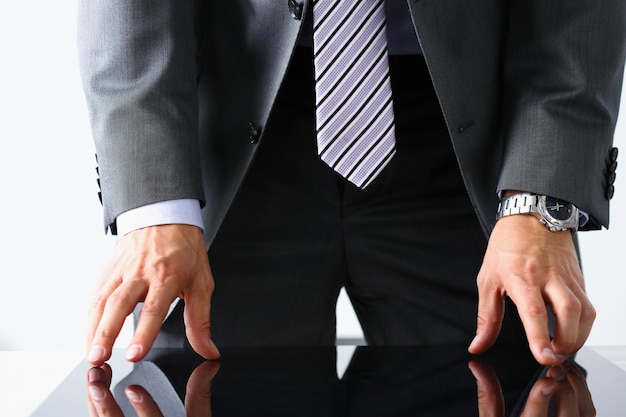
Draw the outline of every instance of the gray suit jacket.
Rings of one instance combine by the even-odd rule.
[[[98,158],[105,225],[114,227],[116,216],[129,209],[157,201],[192,197],[203,202],[207,244],[212,240],[254,156],[297,41],[304,15],[310,12],[309,2],[292,0],[157,1],[141,0],[84,0],[80,2],[79,35],[80,60]],[[618,110],[626,47],[626,3],[622,0],[408,0],[415,28],[435,86],[469,195],[487,234],[493,226],[498,190],[517,189],[551,195],[572,202],[591,215],[588,229],[608,225],[608,203],[613,191],[616,152],[611,146]]]

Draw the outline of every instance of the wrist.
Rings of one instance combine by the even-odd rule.
[[[554,232],[570,230],[572,234],[577,231],[579,224],[579,211],[577,207],[571,203],[549,196],[531,193],[510,191],[508,189],[503,195],[497,210],[496,221],[504,217],[523,214],[531,215],[538,219],[545,227]]]

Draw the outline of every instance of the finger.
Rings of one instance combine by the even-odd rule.
[[[502,322],[504,314],[504,295],[496,288],[488,288],[483,285],[479,277],[478,291],[479,295],[478,304],[476,335],[468,349],[469,352],[475,354],[483,353],[494,344],[500,332]]]
[[[577,341],[574,345],[573,350],[575,352],[581,349],[584,345],[589,337],[590,334],[597,315],[597,313],[590,300],[586,295],[582,298],[579,298],[581,305],[581,314],[579,326],[578,337]]]
[[[105,380],[104,381],[107,386],[110,387],[112,380],[112,369],[109,364],[105,363],[100,367],[104,372],[105,376]]]
[[[574,351],[574,347],[578,340],[581,321],[581,303],[571,290],[559,279],[554,279],[547,282],[544,291],[546,301],[549,303],[556,319],[554,331],[554,338],[552,341],[552,346],[555,353],[567,357]]]
[[[99,417],[98,412],[92,401],[90,397],[89,391],[87,391],[87,402],[89,417]]]
[[[149,291],[141,308],[135,331],[132,339],[126,351],[125,356],[127,360],[135,362],[143,359],[150,349],[156,338],[169,310],[171,304],[178,294],[175,286],[163,285],[165,286],[152,287]],[[167,278],[164,282],[168,282]]]
[[[152,397],[145,389],[137,385],[132,385],[125,388],[125,394],[131,404],[135,410],[138,417],[164,417],[161,411]]]
[[[187,384],[185,399],[186,416],[190,417],[209,417],[212,415],[211,410],[211,383],[219,369],[219,363],[214,361],[207,361],[198,366],[191,375]]]
[[[105,373],[103,369],[99,367],[93,367],[88,370],[87,375],[87,383],[92,383],[99,382],[105,384],[106,384],[106,377]]]
[[[118,278],[106,280],[104,274],[96,294],[89,310],[89,322],[87,336],[87,349],[93,344],[93,339],[105,309],[107,300],[113,291],[122,284],[122,279],[117,275],[106,275],[106,277],[113,277],[117,276]]]
[[[562,367],[557,367],[549,370],[548,375],[557,381],[557,386],[554,395],[554,407],[557,415],[566,417],[575,416],[579,416],[579,408],[578,399],[575,391],[569,381],[566,370]]]
[[[596,410],[585,376],[578,367],[574,364],[567,362],[563,365],[567,372],[567,377],[577,397],[579,409],[579,414],[582,416],[596,416]]]
[[[191,289],[183,294],[185,302],[184,319],[187,337],[193,349],[199,354],[207,359],[218,359],[220,355],[219,351],[211,339],[210,320],[211,303],[210,302],[213,290],[213,280],[209,268],[208,276],[203,279],[196,279]]]
[[[575,352],[581,349],[587,340],[591,332],[593,324],[596,318],[596,311],[584,290],[580,285],[572,285],[570,288],[580,305],[580,312],[577,335],[577,338],[571,348],[570,354]]]
[[[544,301],[543,297],[538,288],[532,287],[528,287],[520,285],[511,289],[509,295],[517,307],[518,313],[526,333],[530,349],[534,357],[540,364],[550,366],[559,365],[565,361],[566,357],[555,353],[552,347],[549,332],[547,307]]]
[[[89,413],[90,417],[98,417],[101,413],[94,404],[94,401],[102,401],[110,390],[109,390],[112,378],[112,370],[108,364],[105,364],[101,367],[94,367],[88,370],[87,375],[87,400]]]
[[[93,402],[97,399],[103,398],[104,394],[102,391],[102,385],[111,386],[106,382],[107,378],[104,368],[98,367],[93,367],[88,370],[87,375],[87,403],[90,417],[98,417],[99,414]]]
[[[499,417],[504,416],[505,408],[504,400],[500,383],[496,374],[491,367],[481,361],[473,360],[469,362],[468,367],[476,379],[479,415],[481,417]]]
[[[101,382],[92,382],[87,384],[88,405],[90,414],[91,416],[106,417],[124,417],[122,411],[107,386]]]
[[[122,328],[127,316],[131,314],[137,304],[143,299],[146,289],[144,284],[139,280],[130,280],[117,288],[109,297],[106,302],[106,306],[93,338],[91,347],[87,357],[88,362],[95,366],[101,365],[105,361],[109,359],[111,354],[113,345]]]
[[[578,321],[577,337],[570,349],[570,354],[579,350],[584,344],[589,336],[596,317],[596,312],[585,291],[585,282],[575,250],[572,243],[570,256],[561,262],[563,270],[560,274],[562,284],[569,290],[579,306],[580,310]],[[557,350],[561,347],[556,347],[553,340],[553,347]]]
[[[87,377],[87,383],[94,383],[98,382],[103,384],[109,388],[112,380],[112,370],[108,364],[104,364],[103,366],[99,367],[93,367],[88,370]]]
[[[523,411],[520,417],[535,417],[548,416],[550,401],[557,388],[557,381],[551,378],[540,378],[533,386],[530,391]]]

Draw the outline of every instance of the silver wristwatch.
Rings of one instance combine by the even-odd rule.
[[[502,198],[498,208],[496,220],[508,216],[518,214],[530,214],[536,217],[550,230],[555,232],[558,231],[571,230],[573,234],[577,231],[579,224],[579,211],[577,207],[570,203],[559,199],[543,195],[539,195],[530,193],[518,193]]]

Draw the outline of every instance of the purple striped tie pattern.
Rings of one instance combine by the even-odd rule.
[[[313,12],[314,30],[314,53],[316,88],[317,146],[321,159],[342,176],[360,188],[365,188],[382,170],[389,162],[395,153],[395,132],[387,48],[384,0],[315,0]]]

